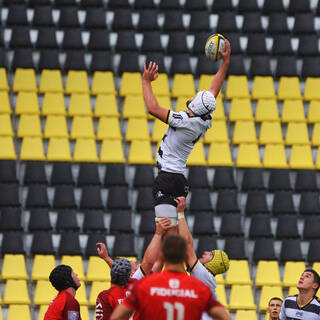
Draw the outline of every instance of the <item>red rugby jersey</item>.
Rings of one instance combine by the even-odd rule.
[[[146,277],[140,281],[137,281],[133,286],[131,294],[122,302],[128,307],[139,311],[141,320],[165,320],[169,319],[176,320],[194,320],[201,319],[201,315],[203,311],[207,311],[215,306],[223,306],[213,298],[209,288],[200,281],[193,277],[191,277],[184,272],[176,272],[165,270],[164,272],[156,273]]]
[[[80,311],[80,306],[78,302],[71,293],[70,294],[67,290],[63,290],[53,299],[48,308],[44,316],[44,320],[81,320]]]

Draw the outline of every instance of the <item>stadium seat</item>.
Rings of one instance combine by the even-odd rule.
[[[5,136],[7,137],[0,137],[0,159],[15,159],[17,158],[14,146],[13,138],[11,137]]]
[[[278,297],[282,299],[283,299],[283,294],[281,286],[263,286],[261,290],[261,292],[259,304],[259,310],[261,311],[265,311],[267,310],[270,298],[271,297]]]
[[[71,161],[72,159],[71,155],[70,150],[69,140],[66,138],[50,138],[49,141],[48,145],[47,158],[48,161]]]
[[[8,311],[7,320],[14,320],[18,318],[22,318],[26,320],[32,320],[29,306],[25,305],[12,304],[11,306],[10,304]]]
[[[284,267],[284,272],[283,277],[282,286],[287,287],[289,287],[296,286],[301,275],[305,269],[306,268],[305,263],[301,261],[300,262],[286,261]]]
[[[61,71],[59,70],[49,70],[45,69],[43,70],[42,70],[40,83],[39,90],[40,93],[44,93],[48,92],[55,93],[63,93],[63,85]]]
[[[245,68],[244,59],[242,54],[237,54],[239,55],[232,55],[230,58],[230,62],[228,70],[228,74],[234,76],[238,77],[242,77],[244,74],[246,78],[247,73]],[[248,89],[247,90],[246,86],[241,87],[244,89],[244,93],[240,93],[237,89],[237,96],[235,97],[242,98],[247,98],[247,96],[243,96],[247,93]],[[248,84],[245,82],[241,82],[241,85]],[[227,87],[228,89],[228,84]]]
[[[230,147],[229,143],[214,143],[214,142],[210,144],[210,146],[208,158],[208,165],[211,166],[233,166],[233,162],[231,154]],[[319,158],[320,160],[320,155]]]
[[[128,141],[139,140],[150,140],[149,132],[148,127],[148,123],[146,119],[141,118],[129,118],[126,133],[126,137],[124,138]]]
[[[306,145],[293,145],[291,149],[291,154],[289,164],[290,168],[295,169],[314,169],[314,166],[312,154],[310,146]]]
[[[256,122],[269,121],[279,121],[279,114],[278,110],[277,101],[274,99],[259,99],[257,103],[257,107],[255,115],[255,120]]]
[[[264,214],[259,214],[259,213],[253,216],[252,216],[250,225],[249,234],[249,238],[252,239],[256,239],[264,237],[267,238],[272,237],[273,235],[271,231],[271,220],[269,216]]]
[[[192,194],[190,202],[190,210],[192,213],[203,212],[212,212],[212,204],[211,202],[209,190],[205,190],[195,189],[192,192]]]
[[[139,21],[137,25],[137,29],[140,31],[154,32],[158,32],[159,28],[158,22],[157,19],[157,12],[153,7],[151,11],[146,7],[145,7],[140,11],[139,20]],[[149,4],[153,4],[153,2],[149,2]]]
[[[17,100],[15,108],[15,112],[17,115],[24,114],[39,114],[39,108],[38,97],[36,93],[32,92],[19,91],[18,95]]]
[[[83,264],[82,257],[77,255],[63,255],[61,259],[61,264],[69,265],[74,271],[76,273],[77,273],[79,280],[85,280]]]
[[[66,112],[64,100],[64,95],[61,93],[52,93],[48,92],[50,93],[45,93],[44,96],[41,114],[45,116],[50,115],[66,115]]]
[[[226,98],[228,99],[239,98],[250,98],[250,95],[248,87],[248,80],[246,76],[242,76],[230,75],[227,80],[226,94]]]
[[[28,305],[31,303],[28,292],[27,281],[25,280],[13,280],[11,279],[6,281],[5,292],[4,291],[3,302],[5,304],[23,304]]]
[[[106,15],[105,17],[106,12],[100,8],[97,7],[91,7],[91,4],[88,3],[88,6],[87,3],[84,7],[86,10],[86,18],[84,24],[85,27],[90,30],[91,29],[95,30],[95,29],[99,28],[103,29],[106,28]],[[93,2],[93,6],[94,6],[94,1],[91,2]]]
[[[281,119],[282,122],[306,122],[303,103],[301,100],[285,100],[284,99],[283,108]]]
[[[212,74],[200,74],[199,84],[198,87],[198,91],[203,91],[208,90],[214,78],[214,75]],[[222,94],[221,90],[216,98],[216,100],[217,100],[223,97],[223,92]]]
[[[216,169],[215,167],[214,177],[212,185],[213,190],[228,189],[237,189],[237,187],[235,183],[233,168],[229,167],[217,167]]]
[[[309,138],[307,125],[305,123],[289,122],[286,133],[286,139],[285,141],[287,145],[306,145],[310,144]]]
[[[153,158],[152,157],[152,152],[150,142],[145,140],[132,140],[131,144],[128,158],[128,162],[131,164],[153,164],[154,162]]]
[[[313,128],[312,139],[312,145],[315,146],[320,146],[320,123],[315,123]]]
[[[283,239],[282,244],[280,252],[280,259],[279,257],[280,262],[293,261],[303,261],[304,259],[302,255],[301,247],[301,243],[300,239]]]
[[[82,71],[70,70],[68,72],[66,85],[65,89],[65,93],[67,94],[80,93],[85,94],[83,93],[89,94],[90,92],[88,84],[88,76],[86,71]]]
[[[99,140],[106,140],[111,139],[109,140],[117,139],[122,140],[122,138],[120,130],[120,124],[118,119],[116,118],[110,117],[101,117],[99,120],[99,124],[96,139]]]
[[[91,90],[91,94],[96,95],[104,94],[109,95],[115,95],[116,93],[114,82],[114,76],[112,72],[104,72],[96,71],[93,76],[93,80]]]
[[[142,95],[142,85],[141,74],[137,72],[124,72],[122,75],[120,90],[119,92],[120,96],[135,95]]]
[[[235,316],[235,320],[257,320],[257,318],[256,311],[252,310],[237,310]]]
[[[112,55],[110,51],[93,51],[92,56],[91,65],[90,63],[89,70],[92,72],[100,71],[101,72],[107,72],[112,71],[114,70],[112,62]],[[133,69],[136,66],[132,66]]]
[[[39,185],[33,184],[29,186],[25,205],[26,208],[48,208],[49,206],[47,191],[47,186],[45,185]]]
[[[260,158],[258,145],[256,144],[249,144],[241,143],[239,145],[237,159],[237,167],[241,167],[245,168],[252,167],[261,167],[261,163]]]
[[[0,121],[1,125],[0,132],[0,136],[13,136],[13,133],[11,119],[9,114],[0,114]]]
[[[225,142],[227,143],[231,140],[229,140],[227,126],[226,121],[222,120],[216,120],[218,121],[214,121],[212,128],[208,129],[205,135],[204,139],[205,143]]]
[[[252,310],[256,310],[257,306],[254,303],[252,289],[251,285],[233,285],[231,288],[230,298],[229,305],[229,309],[233,310],[236,309]]]
[[[215,290],[215,293],[219,302],[224,306],[227,308],[228,306],[226,295],[226,293],[225,286],[222,284],[218,284]]]
[[[222,12],[219,14],[219,18],[217,26],[217,32],[220,33],[233,32],[237,33],[239,31],[237,27],[236,21],[236,17],[235,12],[231,11],[229,12]]]
[[[48,280],[48,275],[55,266],[55,259],[53,255],[35,255],[33,261],[33,266],[32,271],[31,278],[33,281],[38,280]]]
[[[98,160],[97,152],[96,143],[94,139],[77,139],[75,145],[73,160],[77,162],[97,162]]]
[[[275,122],[263,121],[261,125],[260,130],[259,144],[263,145],[268,144],[283,144],[282,131],[281,125],[280,122]]]
[[[266,199],[266,194],[264,191],[258,190],[254,190],[248,192],[245,209],[246,214],[251,215],[262,213],[268,214],[269,212]]]
[[[95,137],[94,129],[93,124],[92,118],[88,116],[76,116],[73,118],[70,136],[71,139],[86,139],[86,138],[90,139],[94,139]]]
[[[157,96],[156,99],[157,99],[160,106],[169,110],[172,110],[171,101],[170,97],[168,96]],[[149,114],[148,117],[153,120],[156,119],[153,115]],[[179,98],[176,100],[179,101]],[[185,99],[184,101],[186,101]]]
[[[36,78],[35,71],[34,69],[27,69],[17,68],[15,72],[14,80],[13,85],[13,92],[25,91],[28,92],[37,92]]]
[[[33,301],[34,305],[46,305],[50,304],[50,303],[57,294],[57,291],[48,280],[48,276],[46,280],[38,280],[36,283],[34,297]]]
[[[125,159],[123,151],[122,142],[119,140],[103,140],[100,155],[100,161],[102,162],[109,163],[113,163],[113,162],[117,163],[121,163],[125,162]]]
[[[86,290],[86,286],[84,281],[80,281],[81,286],[78,288],[77,293],[77,299],[80,305],[81,304],[83,306],[90,304],[89,303],[87,299]]]
[[[257,77],[268,77],[272,75],[270,64],[270,57],[265,55],[259,56],[257,55],[252,57],[251,63],[249,71],[249,75],[254,78]],[[268,92],[269,94],[272,89],[274,94],[274,90],[275,89],[269,86]],[[265,95],[266,94],[261,94],[261,89],[256,92],[260,94],[264,97]],[[268,81],[266,81],[266,86],[268,83]]]
[[[192,74],[174,74],[173,79],[173,84],[171,96],[176,98],[180,96],[187,96],[191,98],[192,97],[196,94],[195,89],[194,80]]]
[[[149,187],[153,185],[154,181],[154,167],[149,165],[137,165],[136,168],[133,180],[133,188]]]
[[[263,34],[257,33],[249,33],[248,36],[248,40],[246,48],[246,52],[248,56],[260,55],[264,55],[268,54],[268,52],[266,46],[266,39]],[[244,23],[246,22],[245,20]]]
[[[0,108],[0,114],[11,114],[12,112],[9,99],[8,93],[5,91],[0,91],[0,98],[2,102]]]
[[[202,211],[195,213],[195,218],[193,228],[193,234],[196,235],[211,235],[216,234],[216,233],[213,222],[213,217],[212,212],[200,212]]]
[[[0,87],[1,91],[9,91],[9,87],[8,82],[6,70],[5,68],[0,68]]]
[[[156,118],[154,122],[153,129],[151,139],[152,142],[160,142],[162,139],[165,133],[168,128],[168,125],[162,121],[157,119]]]
[[[0,182],[3,183],[18,183],[17,176],[17,166],[15,161],[11,161],[9,160],[7,161],[0,161]]]
[[[319,187],[317,186],[316,175],[316,171],[312,170],[298,170],[296,179],[295,184],[295,191],[299,193],[303,192],[304,191],[319,191]]]
[[[103,206],[101,196],[100,187],[96,185],[87,185],[82,188],[82,192],[80,202],[80,209],[85,210],[98,210],[103,209]]]
[[[52,231],[52,226],[49,217],[49,213],[47,209],[45,208],[33,208],[35,209],[31,210],[30,215],[28,226],[28,230],[31,232],[46,231]]]
[[[111,283],[105,280],[103,281],[96,281],[92,282],[90,294],[89,301],[89,305],[91,306],[95,306],[97,297],[101,291],[107,290],[110,288],[111,284]]]
[[[281,239],[285,239],[289,238],[292,239],[296,238],[300,238],[300,235],[298,231],[297,221],[297,217],[294,215],[282,215],[278,217],[278,222],[275,235],[277,240]]]
[[[303,239],[308,240],[308,239],[312,240],[316,239],[319,240],[319,236],[317,232],[320,226],[320,220],[319,216],[312,216],[314,215],[305,217],[304,221],[305,221],[304,225],[303,234]],[[308,260],[309,262],[310,260],[310,252],[311,248],[309,245]],[[313,241],[309,244],[311,245],[313,242]],[[313,260],[316,261],[318,260]]]
[[[79,226],[77,220],[75,211],[71,210],[67,211],[61,210],[62,211],[58,211],[57,219],[55,228],[57,232],[79,232]],[[71,252],[67,251],[66,254]]]
[[[125,96],[123,108],[122,117],[126,119],[127,118],[146,118],[147,116],[146,110],[143,98],[142,96],[134,96],[129,95]]]
[[[244,170],[244,173],[241,185],[241,190],[245,191],[256,190],[265,190],[265,185],[263,179],[263,170],[259,168],[249,168]]]
[[[256,286],[277,286],[281,285],[280,276],[279,266],[277,261],[265,261],[261,260],[259,261],[258,261],[256,278],[255,281]]]
[[[121,75],[127,72],[128,73],[134,73],[136,74],[141,72],[138,61],[138,56],[137,52],[123,52],[121,55],[118,70],[118,74]],[[136,85],[130,85],[130,83],[128,83],[128,88],[125,88],[126,91],[129,91],[129,94],[131,94],[130,91],[139,92],[136,94],[142,94],[142,87],[140,90],[138,84]]]
[[[156,96],[170,96],[169,83],[168,79],[168,75],[165,73],[160,73],[156,81],[152,82],[152,88],[155,95]]]
[[[230,266],[228,271],[226,275],[225,283],[228,285],[250,285],[252,284],[252,280],[251,280],[249,268],[248,261],[244,260],[230,260]]]
[[[1,279],[6,280],[10,279],[23,280],[28,280],[28,276],[26,268],[26,264],[24,255],[19,254],[15,255],[11,254],[8,254],[4,255],[3,263],[1,275]]]
[[[0,207],[19,207],[20,205],[18,190],[17,185],[13,183],[7,184],[2,183],[1,185],[0,183],[0,191],[4,192],[0,196]],[[21,251],[17,252],[16,251],[12,252],[5,252],[8,253],[21,253]],[[2,244],[2,250],[4,247],[4,241]],[[15,235],[10,233],[9,232],[9,236],[11,234],[13,236]]]
[[[255,129],[255,125],[253,121],[236,121],[235,124],[233,136],[233,144],[252,143],[256,143],[257,141]]]
[[[113,250],[113,256],[116,257],[125,257],[131,261],[133,260],[136,261],[136,256],[137,256],[134,249],[134,235],[129,233],[123,233],[121,234],[117,234],[115,240]]]
[[[231,104],[229,116],[229,121],[252,121],[253,119],[251,102],[250,99],[232,99]]]
[[[45,156],[43,146],[42,139],[39,137],[25,137],[24,139],[23,137],[20,153],[20,159],[23,160],[45,160]]]
[[[187,36],[186,32],[182,31],[174,32],[173,30],[169,35],[169,39],[166,49],[167,54],[171,54],[180,53],[185,54],[183,53],[188,53],[189,51],[187,47],[186,34]]]
[[[90,101],[90,96],[87,94],[78,94],[74,93],[76,94],[71,94],[69,106],[68,111],[68,115],[72,117],[73,116],[91,116],[92,114],[91,106]]]
[[[111,279],[110,269],[106,262],[101,259],[100,257],[94,256],[90,256],[89,258],[87,274],[86,275],[86,281],[92,282],[99,281],[105,281],[109,282]]]
[[[191,97],[184,96],[180,96],[177,98],[175,111],[178,112],[182,111],[186,111],[187,109],[186,103],[190,98]]]
[[[233,11],[235,9],[231,0],[216,0],[213,4],[212,8],[212,12],[217,12],[230,11],[228,10]]]
[[[132,229],[132,223],[131,212],[126,210],[121,211],[119,212],[113,212],[111,218],[111,220],[109,228],[111,234],[115,234],[122,233],[132,234],[133,230]],[[152,209],[152,204],[148,206],[148,204],[144,207],[148,210],[151,206]],[[149,192],[151,194],[150,189]],[[149,199],[151,198],[149,195]],[[141,208],[137,209],[138,210]]]
[[[304,99],[305,100],[309,101],[314,100],[318,100],[320,97],[320,95],[317,89],[319,88],[320,80],[319,78],[307,77],[305,82]]]
[[[310,100],[308,115],[308,121],[309,123],[313,123],[320,122],[320,102],[317,100],[312,100],[311,102]]]
[[[280,169],[283,168],[288,168],[287,160],[284,146],[280,144],[277,145],[273,144],[266,144],[265,149],[263,161],[263,167],[266,168],[276,168]]]
[[[229,190],[225,189],[227,190],[219,190],[216,205],[216,211],[218,214],[223,213],[239,213],[240,211],[238,201],[238,195],[236,190]],[[240,258],[234,258],[237,259],[242,259]]]
[[[200,140],[194,147],[189,156],[187,162],[187,166],[203,166],[207,165],[207,162],[205,156],[205,152],[203,143]]]
[[[44,132],[44,137],[47,138],[68,138],[69,134],[68,133],[67,121],[65,116],[61,115],[48,115],[46,119],[46,124]]]
[[[40,118],[38,115],[34,115],[22,114],[20,117],[18,130],[16,135],[20,138],[29,137],[41,137],[42,135],[41,129]]]
[[[242,28],[242,32],[249,34],[254,33],[260,33],[264,31],[262,27],[261,20],[261,13],[257,12],[248,12],[249,10],[244,9],[244,22]],[[251,7],[251,11],[254,11],[253,6]],[[248,2],[249,6],[251,5]],[[254,1],[256,0],[252,0]]]
[[[255,241],[252,258],[255,262],[262,260],[276,260],[274,245],[274,240],[271,238],[257,238]]]
[[[278,94],[278,98],[279,100],[292,99],[302,99],[300,88],[299,78],[297,77],[283,77],[285,76],[281,77],[280,76]]]
[[[97,117],[115,117],[119,118],[120,116],[117,105],[116,98],[113,94],[111,95],[99,94],[96,99],[96,103],[94,112],[94,116]]]

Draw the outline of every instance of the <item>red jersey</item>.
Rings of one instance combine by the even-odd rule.
[[[118,305],[122,303],[125,298],[130,294],[131,283],[129,283],[124,289],[116,285],[111,286],[111,288],[107,290],[102,291],[98,296],[96,302],[96,320],[106,320],[110,319],[110,317],[113,311]],[[137,312],[129,319],[138,319]]]
[[[80,306],[78,302],[71,293],[70,294],[67,290],[63,290],[56,296],[50,304],[44,316],[44,320],[81,320],[80,313]]]
[[[124,300],[123,304],[132,309],[139,311],[141,320],[165,320],[169,319],[174,320],[192,320],[201,319],[201,315],[203,311],[208,311],[213,307],[222,305],[213,298],[209,288],[200,281],[193,277],[191,277],[184,272],[176,272],[165,270],[165,271],[148,276],[141,280],[136,282],[133,286],[131,294]]]

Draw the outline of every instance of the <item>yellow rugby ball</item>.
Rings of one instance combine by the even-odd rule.
[[[223,51],[222,52],[226,50],[225,39],[223,35],[219,34],[214,34],[210,36],[206,42],[205,47],[205,53],[208,58],[212,61],[216,61],[220,59],[221,57],[219,51]]]

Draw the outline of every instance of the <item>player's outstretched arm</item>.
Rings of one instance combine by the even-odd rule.
[[[171,226],[171,220],[168,218],[161,218],[156,224],[156,230],[154,235],[152,239],[145,252],[141,265],[141,267],[143,271],[146,275],[150,273],[155,263],[158,259],[159,253],[161,251],[162,239],[163,236],[166,232]]]
[[[109,255],[105,244],[103,243],[96,243],[97,247],[97,249],[98,255],[109,265],[110,269],[113,263],[113,259],[111,259]]]
[[[218,307],[213,307],[209,310],[209,314],[213,319],[218,320],[232,320],[232,319],[230,315],[226,309],[222,306]]]
[[[193,239],[188,226],[186,220],[184,216],[184,211],[186,203],[186,198],[184,197],[179,197],[174,200],[177,202],[178,222],[178,234],[184,238],[187,242],[187,264],[191,267],[196,263],[197,259],[193,244]]]
[[[161,107],[155,97],[152,90],[151,82],[157,79],[158,75],[158,65],[154,62],[150,62],[148,68],[144,62],[144,72],[142,78],[142,84],[144,99],[148,112],[157,118],[166,123],[168,122],[168,118],[169,112],[167,109]]]
[[[223,61],[211,84],[208,90],[209,91],[216,97],[217,97],[220,91],[224,81],[229,64],[231,51],[231,47],[230,42],[226,39],[225,38],[226,49],[225,51],[221,51],[219,52],[223,60]]]
[[[128,307],[123,304],[119,304],[115,309],[112,314],[110,318],[110,320],[122,320],[129,319],[129,318],[133,313],[135,311]]]

